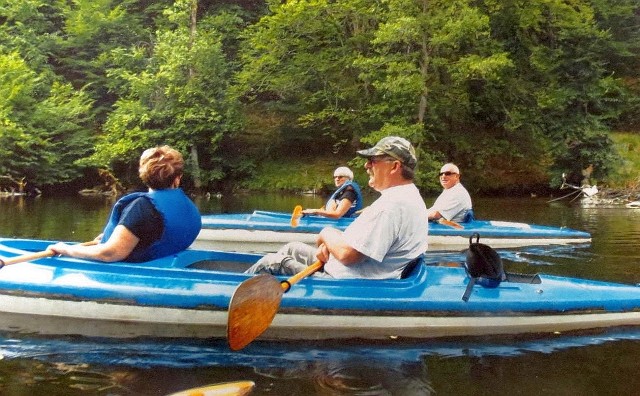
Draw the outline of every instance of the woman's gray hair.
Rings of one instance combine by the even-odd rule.
[[[349,180],[353,180],[354,175],[352,171],[347,167],[342,166],[335,169],[334,173],[334,177],[341,176],[347,177]]]

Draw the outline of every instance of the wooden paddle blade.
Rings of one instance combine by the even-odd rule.
[[[299,225],[299,221],[302,216],[302,211],[303,209],[301,205],[297,205],[294,209],[291,217],[290,224],[292,227],[296,227]]]
[[[235,382],[229,382],[210,385],[184,390],[166,396],[241,396],[248,395],[256,385],[253,381],[237,381]]]
[[[278,310],[284,292],[279,280],[270,274],[261,274],[248,279],[240,284],[233,294],[229,307],[227,329],[228,344],[232,350],[240,350],[250,343],[268,328]]]

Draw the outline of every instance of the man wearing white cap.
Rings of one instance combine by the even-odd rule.
[[[361,190],[359,186],[353,179],[353,172],[347,167],[343,166],[335,169],[334,174],[334,183],[337,188],[328,200],[324,207],[317,209],[307,209],[303,210],[303,214],[309,214],[318,215],[330,218],[355,217],[357,213],[363,206],[363,200]]]
[[[461,222],[465,221],[467,214],[472,212],[472,203],[471,198],[467,190],[460,182],[460,172],[458,167],[452,163],[448,163],[442,166],[439,175],[440,182],[444,189],[434,203],[432,207],[428,209],[428,216],[429,220],[436,221],[442,219],[455,222]]]
[[[340,278],[395,279],[401,277],[406,267],[420,258],[427,248],[428,223],[426,206],[417,188],[413,182],[416,157],[414,148],[405,138],[390,136],[382,139],[372,148],[358,151],[357,154],[367,159],[365,167],[369,176],[369,186],[381,193],[380,197],[369,206],[343,231],[330,227],[324,228],[317,237],[317,247],[294,242],[286,245],[276,253],[266,255],[246,272],[251,273],[270,273],[274,275],[291,275],[300,272],[317,260],[325,263],[324,272],[313,274],[317,276]]]

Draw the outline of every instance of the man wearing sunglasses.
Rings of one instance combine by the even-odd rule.
[[[468,216],[472,216],[472,203],[471,198],[467,190],[460,182],[460,172],[458,167],[452,163],[448,163],[443,165],[440,171],[439,176],[440,183],[443,187],[443,191],[436,200],[431,208],[428,209],[428,218],[432,221],[437,221],[441,219],[456,222],[462,222],[466,221]]]
[[[313,274],[317,276],[335,278],[400,279],[405,267],[426,251],[428,226],[426,205],[413,181],[416,158],[414,147],[406,139],[394,136],[382,138],[373,148],[357,151],[358,155],[367,159],[365,166],[369,178],[368,185],[382,194],[369,206],[343,231],[330,227],[324,228],[317,237],[317,248],[298,242],[288,243],[276,253],[269,254],[263,257],[246,272],[251,273],[270,273],[274,275],[292,275],[300,272],[317,260],[325,263],[323,272]]]

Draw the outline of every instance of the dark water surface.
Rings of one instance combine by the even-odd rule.
[[[75,337],[42,338],[36,335],[0,334],[0,395],[163,395],[183,389],[235,380],[252,380],[257,384],[253,395],[598,395],[640,395],[640,328],[615,328],[605,331],[520,337],[492,337],[419,341],[282,343],[256,342],[239,352],[230,352],[224,340],[181,341],[92,339]],[[640,210],[620,207],[593,208],[562,202],[547,203],[546,199],[494,199],[474,199],[477,218],[572,227],[592,232],[593,244],[578,246],[531,247],[499,251],[507,269],[514,272],[541,272],[628,283],[640,283]],[[0,198],[0,236],[82,241],[92,239],[101,229],[113,202],[105,198],[41,198],[36,199]],[[290,211],[298,202],[306,207],[320,207],[323,199],[312,196],[243,196],[196,200],[202,213],[249,212],[255,209]],[[451,252],[452,259],[461,258],[458,252]]]

